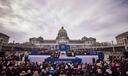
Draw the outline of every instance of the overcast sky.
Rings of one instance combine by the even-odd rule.
[[[123,32],[128,31],[128,0],[0,0],[0,32],[4,33],[10,36],[10,42],[14,40],[17,42],[23,42],[27,41],[31,37],[37,37],[41,36],[45,39],[55,39],[57,35],[58,31],[63,25],[66,30],[70,39],[80,39],[84,36],[91,37],[98,39],[96,40],[102,42],[106,41],[110,42],[113,40],[115,40],[115,36]]]

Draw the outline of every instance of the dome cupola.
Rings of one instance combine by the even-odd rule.
[[[63,26],[62,26],[58,33],[58,35],[56,39],[60,39],[64,38],[65,39],[69,39],[68,34],[67,36],[67,31],[65,30]]]

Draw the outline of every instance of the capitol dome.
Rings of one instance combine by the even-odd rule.
[[[81,40],[86,41],[88,39],[85,35],[84,38],[83,36]]]
[[[68,34],[67,36],[67,31],[65,30],[63,26],[62,26],[58,33],[58,35],[56,39],[62,39],[60,38],[69,39]]]
[[[41,37],[41,36],[37,38],[37,40],[42,41],[44,40],[43,37]]]

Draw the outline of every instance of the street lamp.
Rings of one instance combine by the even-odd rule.
[[[125,51],[128,51],[127,47],[126,38],[124,38],[124,41]]]
[[[2,51],[3,41],[4,40],[0,40],[0,51]]]
[[[0,51],[2,51],[2,43],[0,43]]]
[[[16,44],[15,46],[15,41],[13,40],[11,48],[11,52],[14,52],[14,47],[18,46]]]
[[[112,42],[113,52],[115,52],[115,50],[114,45],[112,40]]]

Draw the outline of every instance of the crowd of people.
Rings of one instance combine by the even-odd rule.
[[[64,62],[57,64],[52,63],[54,64],[52,64],[44,62],[39,62],[35,63],[31,62],[27,59],[24,60],[22,59],[24,55],[21,55],[20,57],[14,54],[13,55],[1,57],[0,60],[0,76],[128,76],[128,60],[125,58],[112,58],[108,61],[97,60],[94,64],[80,63],[62,63]]]

